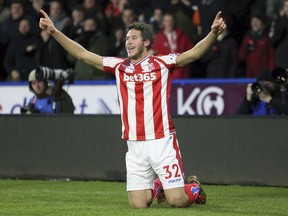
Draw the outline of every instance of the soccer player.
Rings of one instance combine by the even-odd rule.
[[[67,37],[56,28],[47,14],[41,9],[42,16],[39,22],[39,27],[47,31],[74,57],[92,65],[102,71],[115,74],[121,114],[122,126],[122,138],[127,140],[128,150],[126,154],[127,185],[128,197],[130,205],[135,208],[144,208],[149,207],[160,191],[164,190],[165,198],[168,204],[174,207],[187,207],[194,203],[204,204],[206,201],[205,193],[196,178],[190,178],[187,185],[185,183],[183,166],[175,130],[170,114],[169,102],[171,86],[171,74],[175,68],[184,66],[200,58],[209,48],[226,27],[226,24],[221,16],[221,12],[218,12],[212,24],[210,33],[202,40],[191,49],[181,54],[172,54],[160,56],[154,56],[147,54],[154,41],[154,35],[150,25],[140,22],[136,22],[127,27],[126,40],[126,47],[128,58],[124,59],[115,57],[102,57],[85,49],[80,45]],[[154,183],[155,175],[159,177]]]

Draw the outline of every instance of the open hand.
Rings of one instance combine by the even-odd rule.
[[[40,9],[40,13],[44,16],[41,18],[40,17],[39,26],[42,30],[45,29],[48,33],[53,34],[56,30],[56,29],[52,21],[49,17],[45,11],[41,10]]]
[[[223,12],[219,11],[216,16],[212,24],[211,29],[214,34],[218,36],[223,32],[226,27],[226,24],[222,17],[221,18],[222,13]]]

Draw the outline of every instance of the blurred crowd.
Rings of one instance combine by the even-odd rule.
[[[254,78],[264,69],[272,70],[276,67],[288,68],[288,0],[159,0],[155,1],[149,0],[8,0],[0,0],[0,81],[27,81],[30,71],[40,65],[55,69],[64,69],[73,68],[75,72],[75,80],[101,80],[114,78],[98,71],[94,68],[74,58],[65,51],[54,38],[38,27],[38,22],[40,17],[39,10],[44,9],[49,15],[57,28],[70,38],[76,41],[89,50],[102,56],[113,56],[126,57],[125,42],[125,26],[135,21],[143,21],[151,24],[155,33],[155,43],[149,53],[156,55],[172,53],[180,53],[191,48],[209,32],[217,11],[221,10],[228,27],[211,48],[202,58],[185,68],[176,70],[173,75],[174,79],[201,78],[236,78],[241,77]]]

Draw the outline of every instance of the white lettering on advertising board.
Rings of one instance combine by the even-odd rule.
[[[182,115],[186,114],[193,115],[197,114],[198,115],[210,115],[212,109],[216,109],[217,113],[217,115],[221,115],[223,113],[225,105],[223,97],[224,91],[220,88],[215,86],[211,86],[206,88],[202,90],[201,89],[196,87],[193,90],[185,100],[184,95],[184,89],[182,88],[178,88],[177,91],[177,113],[178,115]],[[196,102],[196,110],[194,110],[191,103]],[[216,95],[216,99],[211,99],[211,94],[215,94]]]
[[[72,85],[68,87],[66,86],[63,87],[71,96],[76,109],[74,113],[77,114],[120,114],[120,112],[117,95],[117,90],[115,85]],[[20,114],[20,109],[23,105],[27,104],[30,99],[33,95],[29,90],[27,85],[21,86],[0,86],[0,114]]]

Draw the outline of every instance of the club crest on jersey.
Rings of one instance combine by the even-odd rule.
[[[198,186],[196,187],[192,186],[191,189],[192,194],[194,195],[198,193],[199,191],[199,187]]]
[[[148,67],[149,71],[153,71],[155,68],[154,63],[153,65],[152,63],[148,65]]]
[[[123,81],[130,82],[141,82],[152,81],[156,79],[156,73],[154,72],[150,72],[152,73],[134,73],[136,74],[123,73]]]
[[[171,54],[169,54],[170,60],[173,60],[176,55],[176,54],[169,53]]]

